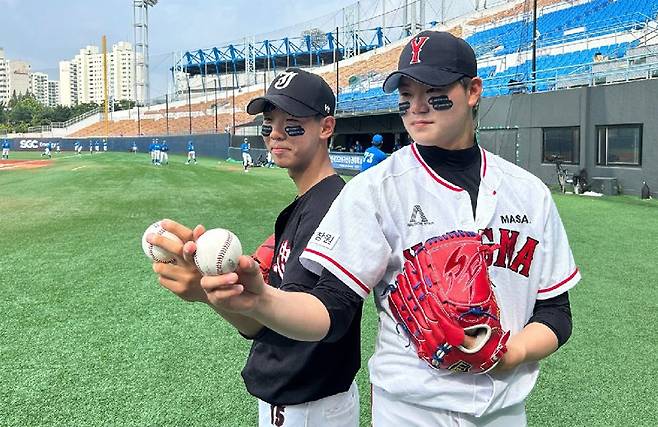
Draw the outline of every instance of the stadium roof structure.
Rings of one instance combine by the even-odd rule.
[[[171,71],[182,71],[191,76],[246,71],[251,60],[254,70],[271,70],[275,71],[279,68],[285,68],[291,66],[308,66],[321,65],[375,49],[390,43],[380,26],[376,28],[338,34],[329,32],[320,37],[309,34],[303,36],[253,42],[246,42],[242,45],[230,44],[226,46],[185,52]]]

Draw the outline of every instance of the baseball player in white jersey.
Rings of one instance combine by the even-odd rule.
[[[41,157],[46,157],[50,158],[52,157],[51,152],[51,144],[50,142],[46,142],[44,146],[44,151],[41,155]]]
[[[538,361],[553,353],[570,338],[572,323],[567,291],[580,280],[567,237],[549,190],[538,178],[478,146],[475,140],[474,120],[482,91],[474,52],[467,43],[445,32],[423,31],[413,38],[401,52],[398,68],[384,83],[386,93],[399,89],[401,118],[414,143],[395,152],[391,157],[348,182],[309,241],[300,262],[314,274],[335,276],[335,294],[344,286],[363,298],[373,293],[379,315],[377,342],[369,366],[372,389],[372,418],[374,426],[526,426],[525,401],[538,378]],[[492,369],[480,374],[433,367],[421,359],[391,307],[389,296],[419,246],[449,236],[461,229],[487,243],[491,243],[487,268],[499,309],[496,319],[508,334]],[[243,268],[213,280],[223,285],[224,303],[293,339],[318,340],[330,332],[334,321],[328,310],[343,305],[340,298],[319,300],[301,292],[281,293],[264,285],[256,275]],[[478,351],[475,338],[461,330],[461,345],[444,351]],[[430,279],[423,275],[418,287]]]

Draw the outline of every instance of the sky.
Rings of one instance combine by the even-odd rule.
[[[289,27],[327,15],[355,2],[355,0],[312,1],[290,0],[159,0],[158,4],[149,11],[149,45],[151,76],[151,96],[165,93],[167,89],[167,80],[173,61],[173,52],[218,46],[225,46],[228,42]],[[109,50],[112,44],[122,41],[133,43],[133,0],[0,0],[0,48],[4,48],[6,59],[23,60],[31,64],[32,70],[48,73],[51,79],[59,80],[58,63],[62,60],[70,60],[86,45],[101,46],[101,37],[106,34]],[[301,32],[301,28],[295,28],[294,32]]]

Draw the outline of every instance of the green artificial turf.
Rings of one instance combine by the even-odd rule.
[[[247,394],[239,374],[250,345],[206,306],[184,302],[158,285],[147,258],[141,253],[140,240],[146,226],[166,216],[190,226],[228,227],[239,236],[247,254],[272,232],[276,214],[294,198],[295,188],[284,170],[256,168],[245,174],[240,165],[201,158],[198,165],[186,165],[183,156],[170,156],[170,166],[153,167],[145,154],[104,153],[92,156],[85,152],[81,157],[68,152],[53,155],[54,164],[41,169],[0,171],[0,426],[66,425],[71,426],[128,425],[151,426],[256,426],[256,400]],[[654,325],[658,324],[656,241],[658,226],[658,202],[643,202],[631,197],[597,198],[555,195],[583,280],[571,293],[575,332],[568,344],[543,363],[539,382],[526,404],[530,426],[658,425],[657,384],[654,356],[658,346]],[[363,367],[358,376],[362,407],[362,425],[369,425],[369,387],[366,362],[373,350],[377,321],[371,298],[366,305],[363,323]],[[39,153],[11,153],[11,158],[40,159]]]

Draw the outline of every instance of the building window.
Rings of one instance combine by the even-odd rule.
[[[579,154],[580,150],[579,137],[579,127],[557,127],[553,128],[543,128],[543,134],[542,163],[553,163],[555,156],[558,156],[562,163],[569,164],[579,164]]]
[[[641,166],[642,136],[642,124],[634,124],[632,125],[617,125],[597,126],[598,144],[597,161],[597,165],[614,165],[637,166]]]

